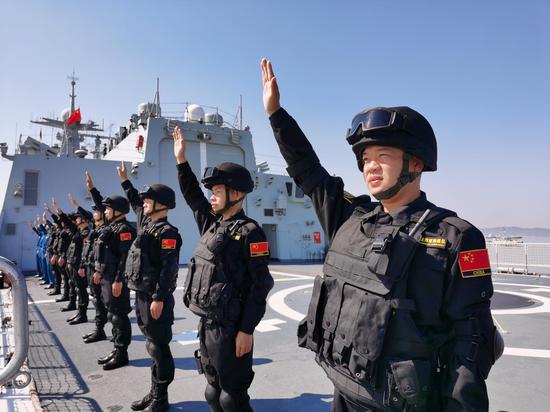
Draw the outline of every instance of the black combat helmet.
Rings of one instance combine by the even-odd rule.
[[[112,208],[114,210],[119,212],[123,214],[127,214],[129,211],[129,203],[127,199],[121,196],[111,196],[106,198],[102,201],[103,206]]]
[[[143,191],[138,194],[143,198],[149,198],[165,206],[169,209],[172,209],[176,207],[176,203],[175,194],[174,190],[167,186],[163,184],[153,184],[149,186],[145,186]]]
[[[379,107],[365,110],[357,114],[352,120],[351,128],[348,130],[346,138],[356,156],[359,169],[363,172],[363,162],[362,157],[364,149],[370,145],[378,145],[398,147],[423,161],[424,165],[424,171],[435,171],[437,167],[437,144],[433,129],[425,117],[409,107],[404,106],[400,107]]]
[[[92,221],[93,219],[93,214],[85,210],[78,210],[74,213],[75,217],[79,217],[84,220],[88,221]]]
[[[249,171],[241,165],[229,162],[225,162],[213,167],[207,167],[204,172],[202,182],[207,189],[211,190],[212,187],[219,184],[223,184],[230,188],[241,192],[248,193],[252,192],[254,185]]]

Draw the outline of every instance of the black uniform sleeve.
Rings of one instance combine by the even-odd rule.
[[[90,191],[94,204],[97,208],[99,210],[104,213],[105,209],[105,208],[102,203],[103,202],[103,198],[99,191],[96,187],[93,187]]]
[[[287,171],[301,189],[311,198],[321,225],[327,238],[331,240],[342,223],[350,214],[353,208],[351,199],[345,195],[343,180],[339,177],[332,177],[322,166],[313,148],[295,120],[282,108],[271,115],[270,120],[278,146],[288,166]]]
[[[247,268],[247,273],[251,282],[247,295],[243,297],[243,304],[241,321],[239,326],[239,330],[248,334],[252,334],[255,328],[261,320],[265,313],[266,307],[266,301],[269,291],[273,288],[274,282],[268,268],[269,256],[269,247],[267,243],[265,233],[258,227],[256,227],[246,235],[244,243]]]
[[[494,342],[496,330],[490,311],[490,299],[493,293],[493,288],[490,269],[484,264],[474,265],[469,268],[461,267],[460,259],[474,262],[478,258],[480,262],[486,252],[485,241],[481,232],[470,225],[466,231],[456,233],[456,240],[451,247],[451,267],[443,306],[445,316],[453,326],[454,338],[450,343],[446,355],[447,372],[442,389],[443,397],[447,399],[446,411],[488,410],[488,398],[485,380],[495,359]]]
[[[59,218],[56,214],[52,214],[51,216],[53,221],[57,224],[59,222]]]
[[[178,274],[179,266],[179,253],[182,243],[181,237],[176,229],[172,227],[169,227],[161,232],[158,241],[160,264],[160,268],[159,279],[155,290],[152,296],[153,300],[158,301],[164,301],[171,292],[174,285],[175,285]]]
[[[40,234],[37,228],[33,226],[32,229],[39,237],[40,235]]]
[[[138,192],[132,184],[129,179],[122,182],[121,185],[132,208],[136,214],[139,227],[142,226],[146,217],[143,212],[143,201],[140,196]]]
[[[59,216],[61,220],[70,231],[73,235],[78,229],[78,228],[74,222],[70,219],[68,217],[64,212],[60,212]]]
[[[125,280],[125,266],[128,253],[131,246],[136,236],[135,230],[130,226],[126,223],[127,224],[122,225],[118,231],[114,234],[113,239],[114,246],[118,252],[117,254],[119,258],[118,265],[114,280],[116,282],[121,282]]]
[[[188,162],[177,165],[179,186],[182,193],[187,203],[192,210],[201,235],[203,235],[214,222],[218,218],[212,210],[211,206],[200,187],[197,179]]]

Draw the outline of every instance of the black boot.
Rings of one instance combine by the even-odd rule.
[[[116,349],[115,349],[105,356],[98,359],[97,362],[99,365],[103,365],[110,361],[114,356],[116,352]]]
[[[78,315],[72,320],[69,323],[70,325],[74,325],[83,323],[87,323],[88,321],[86,313],[86,311],[79,311]]]
[[[69,323],[78,317],[79,315],[78,311],[76,314],[65,320]]]
[[[106,335],[103,329],[96,329],[96,330],[84,339],[84,342],[88,344],[88,343],[92,343],[104,340],[106,339]]]
[[[95,329],[94,331],[87,333],[83,335],[82,334],[82,339],[85,339],[89,337],[95,333],[96,331]]]
[[[69,301],[69,304],[65,307],[60,310],[63,312],[76,310],[77,309],[75,301]]]
[[[126,366],[129,362],[127,350],[126,348],[117,348],[112,358],[108,362],[103,365],[103,370],[111,370]]]
[[[135,411],[138,411],[146,409],[153,401],[152,388],[151,391],[141,399],[132,403],[131,405],[131,409]]]
[[[69,301],[69,297],[65,295],[64,295],[60,297],[55,300],[57,302],[67,302]]]
[[[51,291],[47,293],[47,295],[52,296],[61,294],[61,291],[58,289],[55,289],[51,290]]]
[[[168,395],[168,385],[158,383],[153,385],[152,392],[152,396],[153,400],[152,401],[145,411],[148,412],[164,412],[169,410]]]

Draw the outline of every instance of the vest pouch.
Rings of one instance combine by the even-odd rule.
[[[322,321],[323,339],[322,356],[330,362],[332,363],[332,349],[335,331],[338,324],[341,311],[342,303],[343,288],[344,284],[336,278],[325,277],[326,299]]]
[[[321,327],[323,311],[322,311],[325,299],[326,299],[326,291],[324,283],[324,279],[320,276],[316,276],[314,282],[313,290],[306,317],[301,321],[298,327],[298,346],[310,349],[315,352],[318,352],[322,341],[322,327]]]
[[[196,268],[195,262],[195,258],[193,256],[188,263],[187,273],[184,286],[183,301],[184,305],[189,308],[190,302],[191,300],[192,282]]]
[[[433,382],[432,377],[432,366],[430,361],[426,360],[401,360],[399,361],[390,361],[389,368],[389,377],[388,382],[392,382],[388,386],[387,390],[389,395],[390,406],[393,406],[392,402],[399,402],[400,399],[404,400],[408,407],[407,410],[418,411],[425,410],[427,403],[428,396],[432,389]]]
[[[141,256],[141,251],[132,246],[129,252],[126,260],[125,269],[125,275],[129,288],[133,290],[140,290],[136,287],[138,287],[140,282]]]
[[[357,317],[357,322],[355,328],[355,333],[352,340],[354,351],[360,356],[369,361],[373,362],[378,359],[381,354],[392,311],[391,301],[375,295],[365,293],[362,298],[361,305]],[[358,366],[365,366],[367,364],[358,359],[354,359]],[[355,373],[360,371],[351,371]]]

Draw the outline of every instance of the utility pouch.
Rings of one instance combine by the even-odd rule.
[[[194,351],[194,356],[198,373],[200,374],[204,374],[204,371],[201,359],[200,349],[198,349]]]
[[[427,360],[406,360],[390,362],[390,369],[388,372],[392,375],[395,386],[388,388],[391,400],[397,397],[402,398],[410,408],[410,410],[424,410],[427,402],[428,396],[432,388],[432,373],[431,362]]]
[[[324,303],[326,298],[326,292],[324,284],[324,279],[320,276],[316,276],[314,282],[313,290],[306,317],[300,322],[298,329],[298,345],[301,347],[305,347],[315,352],[318,352],[322,339],[322,330],[321,326]]]

